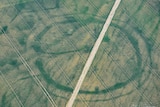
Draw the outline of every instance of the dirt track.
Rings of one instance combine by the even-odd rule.
[[[119,5],[121,1],[122,0],[116,0],[112,8],[112,10],[111,10],[109,15],[108,18],[107,18],[102,30],[101,31],[99,36],[93,47],[93,48],[90,54],[84,67],[81,75],[80,76],[80,77],[72,94],[72,95],[69,100],[66,106],[67,107],[72,107],[72,106],[77,95],[83,82],[83,80],[84,80],[87,73],[92,63],[95,56],[102,41],[109,26],[115,13],[115,12]]]

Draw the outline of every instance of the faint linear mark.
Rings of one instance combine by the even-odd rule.
[[[29,64],[28,64],[24,58],[18,50],[16,46],[14,45],[12,41],[5,32],[6,31],[3,31],[4,33],[5,38],[8,42],[12,48],[13,48],[16,53],[20,58],[21,61],[29,72],[29,74],[33,77],[34,81],[35,81],[42,91],[46,96],[52,105],[54,107],[54,106],[57,107],[56,103],[54,101],[50,95],[49,94],[45,87],[43,85],[37,77],[34,72],[31,68]],[[33,76],[34,75],[36,76]]]
[[[0,73],[2,78],[6,83],[11,90],[15,96],[18,103],[20,107],[25,107],[21,100],[19,98],[15,91],[11,85],[3,74],[1,70]]]

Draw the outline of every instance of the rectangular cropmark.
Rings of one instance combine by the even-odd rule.
[[[82,84],[89,69],[93,61],[96,54],[101,43],[108,28],[111,22],[116,10],[117,10],[118,7],[121,1],[122,0],[116,0],[109,14],[108,18],[107,18],[105,23],[100,33],[98,38],[95,43],[87,60],[84,67],[82,72],[77,83],[75,88],[68,102],[67,103],[66,107],[72,107],[72,106],[79,91]]]

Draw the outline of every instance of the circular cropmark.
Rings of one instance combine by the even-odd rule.
[[[131,20],[126,28],[114,23],[112,23],[109,29],[111,33],[106,35],[103,42],[101,47],[90,71],[89,75],[92,75],[86,77],[88,81],[86,81],[87,85],[82,87],[79,93],[82,94],[100,95],[103,94],[112,93],[117,90],[123,89],[129,85],[133,85],[133,87],[140,88],[144,83],[144,82],[149,76],[151,68],[151,59],[146,47],[151,47],[149,43],[145,39],[144,35],[142,31],[140,32],[139,28],[134,26]],[[77,19],[72,16],[64,16],[62,21],[48,25],[36,36],[35,35],[35,40],[31,46],[36,52],[40,53],[39,57],[35,58],[35,64],[42,76],[46,83],[62,91],[67,92],[73,93],[74,85],[78,79],[82,69],[85,63],[85,61],[93,45],[95,40],[101,29],[100,28],[103,21],[99,20],[101,24],[97,24],[97,22],[90,22],[86,25],[83,26],[79,24],[86,24],[84,23],[79,23]],[[99,84],[88,84],[92,81],[88,80],[95,77],[96,79],[93,81],[99,81]],[[127,91],[124,95],[130,93],[137,89],[132,89]],[[142,79],[143,73],[145,73],[146,77]],[[99,62],[103,62],[104,65],[100,66]],[[148,70],[146,67],[147,64]],[[87,89],[86,87],[90,87]],[[95,99],[98,100],[99,98]]]

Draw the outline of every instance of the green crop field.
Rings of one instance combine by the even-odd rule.
[[[83,68],[95,42],[98,37],[100,32],[113,5],[116,0],[0,0],[0,107],[51,107],[49,95],[57,107],[65,107],[76,85]],[[160,0],[122,0],[118,8],[109,28],[97,53],[89,71],[83,83],[74,103],[73,107],[160,107]]]

